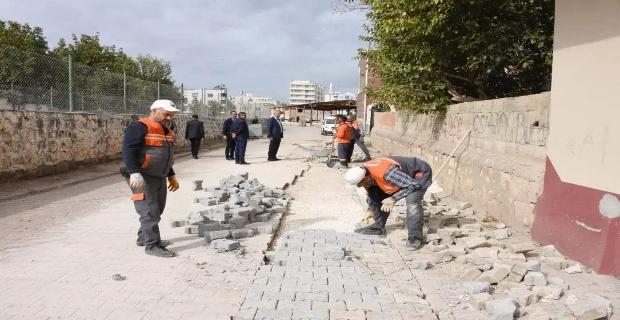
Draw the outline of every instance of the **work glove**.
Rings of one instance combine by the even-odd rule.
[[[373,211],[372,210],[368,210],[367,213],[367,215],[362,219],[364,223],[364,224],[368,224],[369,220],[369,219],[374,217]]]
[[[382,201],[381,211],[389,213],[390,212],[391,212],[396,202],[396,200],[392,197],[388,197]]]
[[[176,176],[170,176],[172,177],[168,177],[168,179],[169,185],[168,190],[174,192],[178,190],[180,186],[179,187],[179,182],[177,181]]]
[[[132,173],[130,176],[129,182],[129,186],[134,189],[139,189],[143,187],[144,187],[145,183],[143,176],[139,173]]]

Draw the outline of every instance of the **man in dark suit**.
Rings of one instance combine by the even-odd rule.
[[[247,116],[245,112],[239,112],[239,118],[234,120],[232,127],[232,136],[235,140],[235,163],[242,165],[250,165],[245,160],[245,155],[247,144],[249,137],[249,129],[246,120]]]
[[[230,111],[230,118],[226,119],[223,124],[222,134],[224,139],[226,140],[226,144],[225,153],[226,160],[234,160],[235,144],[235,140],[232,136],[233,131],[232,130],[232,126],[235,119],[237,119],[237,111]]]
[[[204,127],[204,123],[198,120],[198,116],[199,115],[195,114],[191,116],[193,119],[187,122],[186,127],[185,138],[190,140],[192,157],[195,159],[198,159],[198,152],[200,147],[201,141],[205,137]]]
[[[276,109],[273,115],[267,122],[267,136],[270,141],[269,146],[268,157],[268,161],[277,161],[281,160],[276,157],[281,141],[283,137],[283,127],[280,118],[281,110]]]

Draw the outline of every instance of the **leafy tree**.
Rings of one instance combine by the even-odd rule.
[[[172,77],[172,70],[171,63],[158,58],[154,57],[149,54],[145,55],[140,54],[136,59],[135,71],[138,77],[145,80],[156,82],[159,80],[161,84],[166,84],[170,85],[174,84]]]
[[[539,93],[550,89],[554,14],[554,0],[508,0],[504,1],[490,0],[340,0],[356,9],[366,9],[368,22],[364,27],[367,34],[359,38],[373,45],[370,50],[360,49],[360,57],[369,59],[370,68],[382,79],[382,86],[378,90],[366,89],[369,95],[379,101],[384,101],[397,107],[421,113],[426,113],[444,110],[449,103],[478,99],[487,99]]]

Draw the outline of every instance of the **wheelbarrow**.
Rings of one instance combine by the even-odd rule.
[[[303,146],[299,144],[293,144],[311,153],[311,160],[314,160],[315,157],[319,158],[322,157],[327,157],[327,161],[326,162],[327,166],[331,168],[332,167],[338,162],[338,159],[333,159],[332,156],[333,155],[335,138],[332,140],[331,147],[329,148],[323,148],[311,149],[307,147]]]

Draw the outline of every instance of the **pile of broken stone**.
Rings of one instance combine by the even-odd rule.
[[[460,297],[462,307],[486,311],[496,319],[512,319],[516,318],[533,319],[610,319],[613,309],[611,301],[600,295],[589,293],[579,296],[572,294],[567,282],[558,276],[554,277],[543,271],[552,269],[564,272],[569,278],[571,274],[591,271],[577,263],[570,264],[553,246],[538,247],[531,242],[520,242],[510,241],[511,231],[502,223],[493,222],[481,223],[477,221],[469,203],[459,202],[452,206],[436,205],[438,199],[426,197],[425,213],[428,217],[425,241],[427,246],[419,252],[425,255],[426,260],[416,260],[420,255],[415,253],[407,257],[412,268],[425,270],[436,265],[454,262],[464,265],[465,271],[461,273],[462,289],[468,295]],[[544,303],[554,303],[553,308],[545,308]]]
[[[219,252],[232,251],[241,247],[238,239],[252,237],[258,234],[271,234],[276,230],[283,215],[287,210],[289,201],[293,199],[288,193],[281,189],[275,188],[267,188],[256,179],[249,180],[249,173],[239,174],[220,180],[218,186],[202,187],[203,180],[193,180],[193,191],[203,191],[202,195],[194,198],[194,202],[207,208],[189,214],[186,220],[171,220],[172,227],[185,227],[185,234],[193,234],[204,238],[206,242]]]

